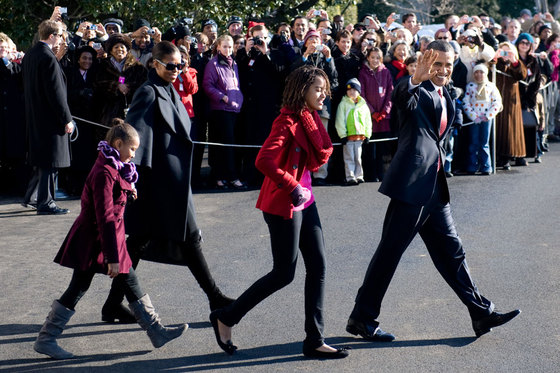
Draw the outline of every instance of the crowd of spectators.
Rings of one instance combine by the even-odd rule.
[[[52,49],[66,75],[69,106],[73,116],[108,126],[113,118],[124,118],[135,92],[146,80],[149,69],[161,62],[152,58],[152,46],[165,39],[180,47],[183,63],[166,68],[182,70],[174,85],[191,119],[193,140],[227,144],[262,145],[280,109],[285,77],[301,65],[313,65],[325,71],[333,94],[326,101],[320,116],[334,143],[348,142],[336,125],[337,110],[348,89],[361,88],[355,101],[348,99],[346,106],[365,100],[372,124],[361,153],[364,181],[381,181],[397,145],[394,140],[382,142],[368,140],[390,139],[398,135],[398,129],[392,126],[391,96],[394,86],[414,73],[417,59],[433,39],[450,41],[455,51],[455,62],[452,80],[447,88],[457,103],[459,123],[471,124],[453,132],[447,140],[448,155],[445,170],[448,177],[462,173],[487,175],[491,171],[488,166],[490,121],[496,118],[496,150],[498,166],[507,171],[512,166],[527,166],[527,158],[539,164],[548,142],[560,139],[560,105],[553,105],[546,124],[541,88],[549,82],[557,82],[560,63],[560,24],[549,13],[532,15],[525,9],[518,19],[503,18],[499,24],[486,14],[447,17],[444,26],[432,36],[420,36],[422,28],[414,14],[390,14],[383,23],[374,15],[366,15],[356,24],[346,24],[342,15],[331,17],[325,10],[313,9],[287,23],[272,25],[245,20],[233,14],[223,29],[212,19],[203,20],[196,27],[190,18],[180,18],[164,33],[145,19],[138,19],[131,30],[126,30],[122,19],[109,18],[95,24],[93,20],[81,21],[73,33],[66,27],[60,7],[56,7],[51,18],[64,26],[64,42]],[[24,57],[7,34],[0,33],[0,118],[0,172],[8,174],[14,185],[23,186],[27,177],[25,168],[26,138],[21,62]],[[204,180],[200,175],[205,145],[197,145],[194,150],[193,185],[237,190],[260,186],[263,177],[253,166],[259,148],[209,146],[210,177]],[[79,194],[86,176],[96,158],[96,144],[107,130],[76,119],[79,133],[72,145],[72,167],[61,175],[59,185],[69,193]],[[342,147],[336,147],[330,162],[313,174],[314,185],[349,182],[344,170]],[[487,81],[493,64],[498,70],[496,82]]]

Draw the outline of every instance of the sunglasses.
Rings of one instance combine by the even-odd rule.
[[[354,30],[359,31],[364,31],[367,29],[362,27],[361,27],[358,27],[354,28]]]
[[[447,40],[450,38],[446,36],[441,36],[436,39],[441,40]]]
[[[185,67],[185,63],[183,62],[182,62],[178,64],[167,63],[167,64],[164,63],[158,59],[156,59],[154,60],[163,66],[165,66],[165,69],[169,71],[174,71],[175,69],[180,70],[181,70]]]
[[[532,44],[528,41],[527,41],[523,40],[525,41],[520,41],[519,44],[527,45],[531,45]]]

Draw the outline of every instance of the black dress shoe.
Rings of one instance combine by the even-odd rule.
[[[120,303],[116,305],[106,303],[102,309],[102,321],[110,323],[133,324],[137,322],[136,318],[129,308]]]
[[[318,359],[340,359],[345,358],[349,355],[348,351],[348,347],[339,348],[334,352],[329,352],[319,351],[313,348],[309,348],[304,345],[303,350],[303,355],[309,358]]]
[[[237,350],[237,346],[233,345],[232,341],[230,340],[229,340],[225,343],[221,341],[218,324],[218,316],[220,312],[220,310],[216,310],[210,313],[210,321],[212,326],[214,330],[216,340],[218,344],[227,354],[232,355],[233,355],[236,350]]]
[[[446,177],[449,178],[453,177],[454,176],[452,172],[445,172]]]
[[[390,342],[396,338],[393,334],[385,332],[378,327],[374,327],[363,322],[359,321],[349,318],[346,328],[347,332],[354,335],[359,335],[365,339],[371,341],[386,342]]]
[[[493,312],[489,315],[481,319],[477,320],[472,320],[473,328],[477,337],[479,337],[491,331],[493,327],[496,327],[504,324],[508,322],[520,314],[521,310],[515,310],[504,314],[496,312]]]
[[[59,208],[58,206],[53,206],[55,207],[52,207],[37,209],[37,215],[60,215],[69,213],[68,209]]]

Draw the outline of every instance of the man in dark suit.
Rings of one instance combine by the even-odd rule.
[[[399,141],[397,151],[379,191],[391,198],[385,218],[381,240],[368,268],[364,281],[358,292],[346,329],[350,333],[373,341],[393,341],[394,335],[381,331],[378,320],[382,300],[402,255],[414,237],[419,233],[438,271],[468,308],[477,337],[490,331],[492,327],[504,324],[520,313],[519,309],[503,315],[494,311],[494,305],[480,294],[470,275],[461,241],[457,234],[451,214],[448,189],[443,167],[445,156],[443,145],[455,117],[454,102],[444,87],[449,80],[453,69],[454,52],[450,44],[442,40],[437,40],[429,44],[428,49],[418,61],[418,67],[411,79],[403,80],[395,89],[392,97],[395,111],[398,111]]]
[[[37,208],[37,214],[66,214],[69,210],[60,208],[55,204],[55,181],[58,168],[70,167],[70,160],[69,135],[74,129],[71,113],[67,101],[67,92],[64,75],[52,49],[62,43],[62,25],[56,21],[46,20],[41,23],[38,29],[40,41],[31,48],[23,59],[23,73],[26,114],[29,143],[29,150],[28,161],[34,168],[34,172],[24,199],[23,205]]]

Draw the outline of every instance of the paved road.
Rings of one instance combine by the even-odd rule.
[[[380,319],[382,328],[397,335],[393,343],[369,343],[348,335],[344,329],[356,292],[380,235],[382,220],[389,199],[376,192],[379,184],[369,183],[354,187],[322,187],[315,190],[326,239],[328,266],[325,306],[327,343],[352,346],[351,357],[341,361],[310,361],[302,358],[304,269],[301,262],[294,282],[256,307],[234,330],[234,341],[240,348],[235,357],[226,356],[216,345],[208,320],[208,306],[203,294],[186,268],[146,262],[139,264],[138,275],[145,291],[149,293],[164,322],[171,324],[189,322],[190,328],[183,337],[158,350],[153,350],[146,335],[135,325],[109,325],[100,322],[100,309],[110,284],[107,276],[97,276],[59,342],[78,357],[65,362],[47,359],[32,350],[32,343],[51,305],[68,284],[72,272],[51,262],[79,209],[79,201],[66,201],[59,204],[72,210],[70,215],[57,217],[39,216],[21,208],[15,199],[0,198],[0,283],[2,287],[0,302],[0,371],[175,372],[192,371],[241,372],[304,371],[319,372],[558,372],[560,368],[559,227],[560,145],[554,144],[541,165],[533,164],[489,177],[475,176],[456,177],[450,180],[454,217],[465,246],[471,271],[481,291],[504,311],[519,307],[523,312],[517,319],[479,339],[474,339],[467,311],[437,273],[421,241],[416,238],[403,258],[385,299]],[[225,293],[236,296],[271,267],[268,231],[260,213],[254,206],[258,191],[234,193],[208,193],[195,195],[199,222],[205,234],[204,248],[212,270]]]

